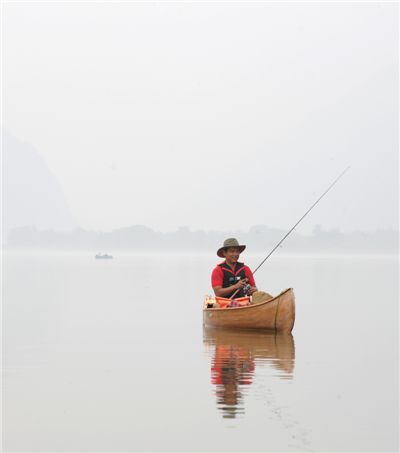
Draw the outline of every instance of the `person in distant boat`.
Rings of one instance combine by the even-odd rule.
[[[245,245],[239,245],[238,239],[230,238],[225,240],[222,247],[218,249],[217,254],[220,258],[225,258],[225,261],[217,265],[212,272],[211,281],[214,292],[217,297],[229,298],[237,291],[234,299],[254,294],[257,290],[253,275],[249,267],[238,261],[240,255],[246,247]],[[245,291],[247,286],[247,293]]]

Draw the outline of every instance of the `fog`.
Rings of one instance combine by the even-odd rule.
[[[72,1],[1,2],[1,84],[2,252],[2,450],[47,452],[214,451],[398,451],[398,5],[394,2],[194,2]],[[247,247],[241,258],[255,273],[257,288],[276,297],[259,305],[204,311],[204,295],[213,293],[210,274],[219,260],[216,251],[227,237],[236,237]],[[236,317],[238,312],[253,315],[255,330],[243,332],[201,327],[215,313]],[[292,333],[279,333],[278,316],[284,316],[283,289],[294,288],[296,320]],[[264,258],[347,166],[346,173],[268,260]],[[272,331],[262,332],[254,311],[269,303]]]
[[[348,164],[352,168],[298,228],[299,233],[310,234],[317,224],[326,230],[369,232],[398,229],[398,6],[394,3],[151,3],[9,3],[2,6],[4,28],[2,33],[3,79],[3,229],[29,226],[59,230],[77,227],[101,232],[140,224],[164,233],[186,226],[192,229],[228,231],[248,230],[256,224],[287,231]]]

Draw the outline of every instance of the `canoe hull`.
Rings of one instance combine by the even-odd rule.
[[[227,328],[252,329],[261,329],[287,333],[292,331],[295,319],[295,301],[293,289],[289,288],[270,300],[257,304],[241,307],[220,309],[222,308],[203,308],[203,324],[208,327]]]

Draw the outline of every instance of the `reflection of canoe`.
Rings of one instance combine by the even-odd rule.
[[[210,353],[211,359],[211,381],[213,385],[217,401],[217,408],[221,411],[223,418],[235,418],[245,413],[245,388],[255,382],[257,377],[256,367],[266,364],[279,373],[275,375],[280,379],[292,380],[295,361],[295,352],[294,341],[291,333],[284,333],[268,332],[261,330],[219,329],[203,327],[203,341]]]
[[[242,307],[228,308],[203,308],[203,324],[210,327],[238,328],[247,329],[264,329],[287,333],[292,331],[295,318],[295,311],[294,294],[293,289],[289,288],[282,292],[277,296],[267,301],[252,305]]]
[[[284,334],[254,330],[224,329],[217,329],[204,327],[203,332],[203,340],[205,344],[212,346],[228,346],[246,350],[248,354],[256,360],[261,359],[266,359],[271,361],[273,367],[284,372],[283,377],[291,377],[294,368],[295,352],[295,347],[293,337],[291,333]]]

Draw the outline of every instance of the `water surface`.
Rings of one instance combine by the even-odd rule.
[[[42,254],[7,253],[4,257],[3,298],[3,451],[396,451],[398,447],[398,308],[397,261],[389,257],[273,257],[256,273],[258,287],[275,295],[287,287],[294,287],[297,307],[295,328],[290,336],[259,332],[213,331],[202,327],[202,298],[210,289],[210,272],[217,261],[211,256],[114,255],[114,260],[94,260],[94,254]],[[246,263],[255,268],[262,257],[246,255]]]

